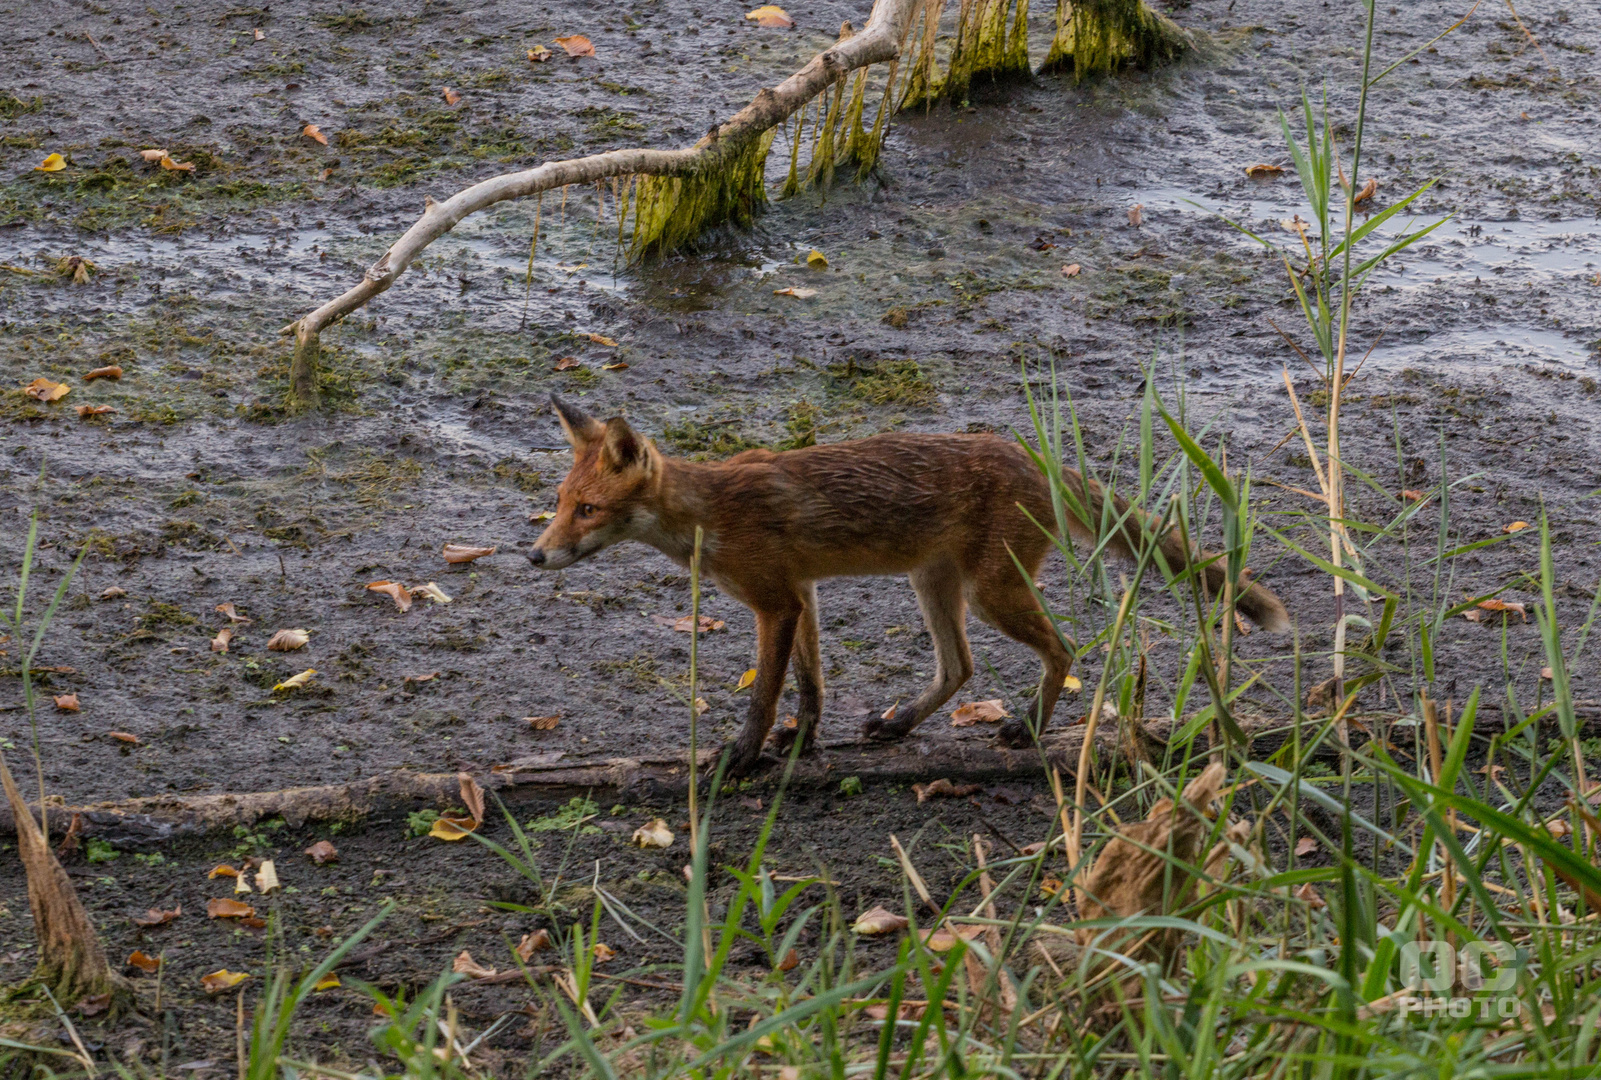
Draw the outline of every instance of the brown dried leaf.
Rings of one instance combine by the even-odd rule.
[[[309,641],[309,632],[302,628],[293,628],[278,630],[269,640],[266,647],[272,651],[295,651],[305,646]]]
[[[1370,177],[1363,186],[1356,194],[1354,200],[1354,205],[1359,205],[1373,198],[1377,191],[1378,187],[1376,178]]]
[[[226,654],[229,650],[230,642],[234,632],[232,627],[222,627],[210,643],[211,651]]]
[[[548,62],[554,55],[552,51],[541,44],[527,50],[527,57],[529,61],[536,63],[541,63]]]
[[[329,144],[328,138],[322,133],[317,125],[313,124],[308,124],[303,128],[302,135],[311,139],[324,146]]]
[[[140,155],[145,162],[150,163],[155,163],[168,156],[168,151],[165,149],[144,149],[140,151]]]
[[[1327,907],[1326,903],[1311,882],[1306,882],[1294,894],[1295,898],[1306,902],[1311,908],[1318,909]]]
[[[616,361],[600,365],[602,370],[610,371],[625,370],[629,367],[628,363],[621,361]]]
[[[530,961],[534,953],[550,949],[552,944],[548,931],[542,928],[531,933],[525,933],[515,949],[516,955],[526,963]]]
[[[896,932],[906,928],[909,924],[909,920],[906,916],[897,915],[880,906],[876,906],[858,917],[851,927],[852,931],[862,936],[873,936]]]
[[[304,854],[311,858],[316,865],[323,865],[338,860],[338,852],[335,846],[328,840],[319,840],[305,850]]]
[[[1265,163],[1249,165],[1245,170],[1247,176],[1255,178],[1260,177],[1282,174],[1284,170],[1283,166]]]
[[[331,972],[322,977],[314,984],[313,989],[316,992],[324,992],[333,989],[340,988],[342,984],[338,975]]]
[[[961,705],[952,712],[952,726],[961,727],[971,726],[979,722],[990,723],[998,722],[1010,716],[999,698],[985,701],[973,702]]]
[[[240,876],[239,870],[228,864],[220,864],[208,872],[208,879],[214,879],[218,877],[237,878]]]
[[[464,803],[475,823],[482,823],[485,816],[485,796],[483,787],[470,775],[464,772],[458,774],[459,790]]]
[[[383,580],[370,583],[365,587],[369,590],[389,595],[394,601],[398,609],[402,612],[407,612],[412,604],[412,597],[410,592],[402,583]]]
[[[590,40],[582,35],[571,35],[554,39],[555,43],[561,46],[569,57],[592,57],[596,55],[594,47]]]
[[[250,977],[248,972],[232,972],[225,968],[202,976],[201,983],[208,994],[216,994],[233,987]]]
[[[524,718],[534,731],[546,731],[554,729],[560,720],[560,715],[549,715],[547,716],[532,716]]]
[[[56,709],[61,712],[78,712],[80,708],[80,702],[75,692],[63,695],[54,695],[53,698]]]
[[[981,925],[954,925],[947,923],[933,929],[922,929],[919,933],[926,947],[935,952],[947,952],[956,945],[957,941],[972,941],[983,933],[985,927]]]
[[[191,162],[177,162],[169,156],[164,156],[160,158],[158,163],[163,170],[193,172],[196,166]]]
[[[231,602],[216,605],[214,610],[223,614],[233,623],[248,625],[253,621],[249,618],[241,615],[236,612],[235,605]]]
[[[780,961],[775,970],[782,972],[787,972],[792,970],[798,966],[800,960],[798,952],[795,948],[791,948]]]
[[[597,941],[592,944],[592,952],[596,963],[604,963],[609,961],[615,957],[616,953],[612,948],[603,942]]]
[[[595,344],[607,347],[618,347],[618,342],[611,338],[600,334],[584,332],[577,335]]]
[[[1425,495],[1421,490],[1415,489],[1405,489],[1400,492],[1400,496],[1404,501],[1413,502],[1421,501]]]
[[[553,368],[553,371],[560,372],[579,368],[582,366],[579,360],[573,356],[559,358]]]
[[[135,745],[140,745],[140,740],[138,736],[130,733],[118,731],[111,731],[106,734],[112,739],[126,744]]]
[[[469,563],[479,558],[492,555],[497,551],[496,547],[481,547],[446,543],[443,548],[442,554],[445,561],[450,564]]]
[[[140,950],[134,950],[125,962],[127,966],[133,967],[148,974],[155,974],[161,968],[161,960],[149,956]]]
[[[1312,853],[1317,850],[1318,845],[1315,839],[1311,837],[1302,837],[1297,843],[1295,849],[1295,853],[1298,858]]]
[[[1476,606],[1477,610],[1496,612],[1506,612],[1519,614],[1523,622],[1529,621],[1525,603],[1504,601],[1497,598],[1491,598],[1479,602]],[[1476,609],[1468,609],[1472,612]],[[1476,619],[1472,621],[1480,621]]]
[[[76,413],[81,418],[86,419],[115,412],[115,408],[108,405],[81,405],[75,407]]]
[[[25,394],[42,402],[49,403],[55,402],[70,392],[70,387],[62,383],[57,383],[45,378],[41,377],[36,379],[24,388]]]
[[[484,966],[475,961],[468,950],[464,950],[454,958],[452,965],[453,972],[465,975],[471,978],[489,978],[497,974],[496,969]]]
[[[443,86],[441,89],[443,97],[448,106],[455,106],[461,99],[461,95],[448,86]]]
[[[93,369],[81,377],[86,382],[102,379],[120,380],[123,374],[123,368],[119,365],[109,365]]]
[[[213,919],[222,918],[247,918],[255,915],[255,909],[248,904],[229,898],[213,898],[208,901],[207,908],[208,917]]]
[[[1128,208],[1128,218],[1130,225],[1137,228],[1141,226],[1143,218],[1143,204],[1138,203]]]
[[[982,789],[982,785],[976,783],[956,784],[946,778],[940,778],[925,784],[913,784],[912,789],[919,804],[936,797],[966,797],[974,794]]]
[[[774,295],[781,296],[786,296],[798,299],[808,299],[817,296],[818,290],[814,288],[798,287],[786,287],[786,288],[774,290]]]
[[[657,621],[670,626],[673,631],[689,633],[696,624],[693,616],[687,615],[676,619],[670,619],[657,616]],[[704,634],[725,628],[724,621],[702,614],[699,618],[699,632]]]
[[[155,908],[148,909],[147,913],[143,916],[134,916],[131,921],[140,926],[148,928],[162,925],[172,921],[181,916],[183,907],[179,906],[171,910],[166,910]]]
[[[403,678],[403,684],[419,684],[429,682],[438,678],[440,674],[439,670],[428,673],[419,675],[408,675]]]
[[[1081,265],[1076,263],[1062,265],[1061,272],[1064,277],[1077,277],[1081,272]]]

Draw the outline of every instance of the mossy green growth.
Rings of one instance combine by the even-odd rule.
[[[1189,34],[1167,17],[1152,10],[1141,0],[1059,0],[1057,10],[1057,31],[1041,71],[1072,69],[1076,78],[1108,72],[1124,64],[1145,68],[1174,60],[1192,44]]]
[[[774,137],[771,129],[742,146],[714,154],[689,175],[670,177],[640,176],[634,195],[634,228],[629,257],[636,259],[671,252],[691,243],[704,229],[726,222],[748,227],[766,202],[764,179],[766,159]]]
[[[899,107],[928,106],[941,101],[956,105],[966,103],[973,81],[986,78],[996,82],[1029,78],[1030,72],[1028,57],[1028,0],[962,0],[945,73],[940,74],[934,51],[936,21],[925,22],[918,54]]]

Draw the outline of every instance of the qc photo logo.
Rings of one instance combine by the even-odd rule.
[[[1509,1019],[1518,1015],[1523,1004],[1512,992],[1516,984],[1516,952],[1510,943],[1497,941],[1470,942],[1458,950],[1447,941],[1409,942],[1400,948],[1400,979],[1413,991],[1396,999],[1400,1015],[1467,1017],[1474,1014],[1483,1019]],[[1453,995],[1459,987],[1471,996]]]

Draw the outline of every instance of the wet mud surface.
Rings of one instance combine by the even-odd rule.
[[[897,118],[875,179],[773,204],[750,232],[716,231],[694,253],[639,267],[619,255],[611,192],[546,197],[530,276],[534,205],[508,205],[463,223],[382,297],[325,336],[328,412],[286,416],[287,322],[348,287],[423,208],[472,181],[551,159],[629,145],[683,146],[824,45],[858,5],[791,6],[798,30],[758,31],[735,10],[663,1],[598,11],[592,4],[190,6],[157,16],[142,5],[9,6],[0,128],[0,382],[15,389],[42,375],[74,386],[65,401],[44,406],[10,389],[0,401],[0,568],[14,581],[31,513],[40,513],[35,614],[85,541],[91,550],[40,653],[46,694],[77,693],[81,711],[40,713],[48,788],[69,802],[336,783],[392,769],[479,770],[545,750],[598,759],[688,746],[688,638],[661,623],[688,612],[688,576],[654,551],[627,545],[560,573],[537,575],[524,560],[569,460],[545,398],[556,390],[601,413],[620,410],[670,452],[708,455],[893,430],[1024,430],[1023,365],[1054,364],[1102,469],[1127,441],[1153,355],[1163,396],[1227,435],[1230,465],[1250,469],[1273,512],[1312,514],[1315,484],[1281,380],[1287,366],[1305,403],[1318,383],[1271,324],[1310,347],[1281,263],[1222,218],[1284,241],[1280,220],[1308,212],[1294,173],[1251,180],[1246,165],[1288,162],[1277,120],[1307,86],[1349,124],[1360,57],[1360,9],[1196,0],[1171,13],[1212,36],[1205,53],[1158,73],[982,88],[966,106]],[[1373,90],[1364,151],[1383,207],[1436,177],[1415,218],[1448,222],[1371,279],[1356,310],[1343,451],[1373,482],[1353,491],[1355,517],[1382,525],[1401,509],[1395,493],[1454,478],[1452,542],[1466,545],[1550,513],[1563,626],[1581,624],[1598,582],[1601,336],[1600,16],[1576,5],[1522,15],[1537,47],[1501,8],[1488,8]],[[496,942],[504,916],[474,914],[507,876],[482,850],[410,840],[394,819],[345,837],[341,868],[308,869],[294,919],[348,932],[404,877],[413,936],[436,939],[391,980],[424,979],[466,942],[416,921],[436,914]],[[847,579],[822,584],[826,740],[851,738],[864,718],[917,693],[934,657],[904,582]],[[904,790],[872,789],[860,800],[807,795],[844,827],[824,838],[786,817],[776,849],[793,863],[852,864],[852,885],[893,901],[899,874],[876,863],[891,829],[984,830],[967,803],[933,813]],[[204,870],[235,838],[167,853],[165,868],[118,861],[73,869],[121,956],[143,938],[125,919],[168,896],[204,910]],[[1536,699],[1542,662],[1535,624],[1457,621],[1437,649],[1442,688],[1459,698],[1480,683]],[[748,612],[710,589],[703,610],[726,623],[700,649],[705,738],[737,731],[754,640]],[[1523,599],[1538,547],[1533,530],[1458,560],[1452,591]],[[1270,554],[1261,573],[1298,619],[1309,654],[1330,648],[1334,610],[1324,574]],[[1038,673],[1033,655],[974,624],[978,674],[957,700],[1022,700]],[[627,853],[625,834],[581,838],[582,877],[671,878],[643,910],[672,909],[677,860]],[[1371,572],[1428,593],[1438,511],[1426,510],[1403,545],[1384,541],[1369,556]],[[1376,48],[1385,63],[1425,44],[1461,12],[1422,2],[1382,18]],[[184,923],[194,971],[262,962],[259,940]],[[0,954],[25,963],[26,903],[6,852]],[[8,641],[0,729],[8,753],[32,742]],[[366,583],[435,581],[453,601],[399,610]],[[569,32],[592,37],[598,57],[531,65],[524,51]],[[1289,636],[1253,635],[1240,651],[1287,687]],[[1044,584],[1087,639],[1109,613],[1071,608],[1075,591],[1058,563]],[[1155,641],[1151,710],[1172,699],[1180,646]],[[1047,823],[996,803],[984,812],[1024,844]],[[217,1006],[194,1060],[232,1046],[231,1007]],[[496,555],[452,568],[438,554],[447,541],[497,546]],[[227,602],[244,615],[226,655],[210,651]],[[937,715],[914,739],[986,739]],[[311,632],[300,652],[267,652],[269,635],[290,626]],[[349,1005],[347,1054],[364,1053],[365,1004]],[[298,852],[312,837],[262,834],[261,851]],[[154,146],[196,169],[167,173],[137,154]],[[86,285],[54,273],[73,254],[95,265]],[[274,696],[272,686],[310,667],[310,690]],[[84,371],[115,362],[121,381],[82,383]],[[1594,665],[1576,672],[1578,696],[1597,697]],[[774,190],[788,160],[782,136],[768,164]],[[750,824],[730,811],[730,858]],[[118,411],[84,422],[80,404],[111,404]],[[1315,546],[1317,529],[1292,516],[1296,536]],[[1068,724],[1085,706],[1066,698],[1056,720]],[[53,151],[68,169],[33,171]]]

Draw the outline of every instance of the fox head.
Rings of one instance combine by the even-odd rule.
[[[562,569],[620,541],[639,537],[655,523],[654,498],[662,472],[661,455],[648,439],[634,431],[621,415],[602,422],[553,394],[550,399],[575,456],[572,468],[559,487],[554,519],[540,536],[529,556],[531,564],[542,569]]]

